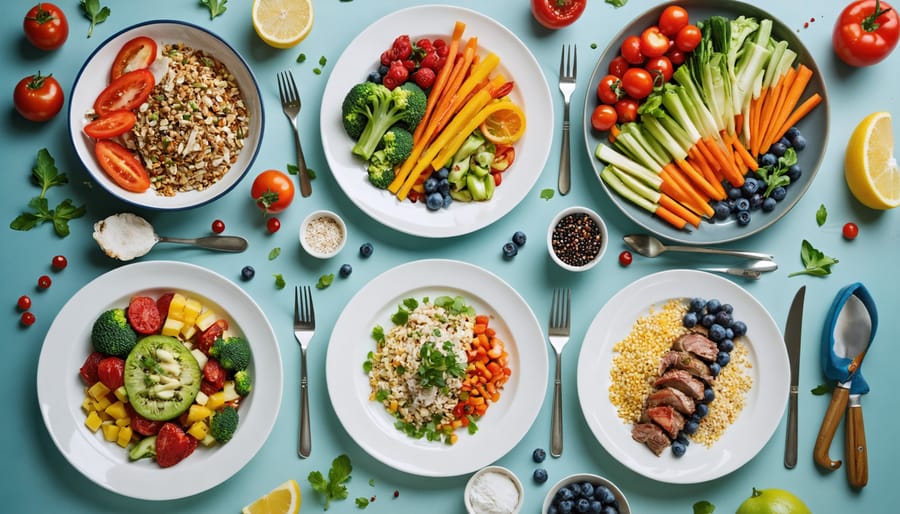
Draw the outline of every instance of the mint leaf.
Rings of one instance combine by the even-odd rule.
[[[331,501],[345,499],[348,497],[348,491],[344,483],[349,480],[352,469],[350,458],[347,455],[343,454],[335,458],[329,471],[327,481],[323,476],[321,472],[317,471],[310,472],[308,476],[308,480],[315,491],[323,495],[325,500],[324,509],[328,510]]]
[[[319,277],[318,281],[316,285],[317,289],[324,289],[330,286],[334,279],[334,274],[333,273],[329,274],[325,274]]]
[[[279,247],[275,247],[269,252],[268,256],[268,260],[272,261],[273,260],[277,258],[280,254],[281,252],[281,248]]]
[[[286,283],[284,279],[282,274],[272,274],[275,279],[275,287],[280,290],[284,288],[286,285]]]
[[[200,0],[200,3],[208,8],[210,12],[210,18],[211,20],[225,12],[227,8],[226,7],[227,0]]]
[[[369,499],[365,497],[358,497],[354,500],[358,508],[362,509],[366,508],[369,504]]]
[[[826,222],[827,216],[827,208],[822,203],[816,211],[816,219],[817,225],[821,227]]]
[[[541,199],[548,200],[552,199],[555,193],[554,189],[548,188],[541,190],[540,195]]]
[[[91,21],[87,36],[89,38],[91,37],[95,25],[104,22],[111,13],[110,9],[105,6],[101,7],[99,0],[80,0],[80,6],[86,18],[87,18]]]
[[[791,273],[787,276],[792,277],[798,275],[805,274],[815,276],[824,276],[831,273],[831,266],[839,262],[837,259],[827,256],[821,251],[812,246],[807,240],[803,240],[801,247],[801,259],[805,268],[804,270]]]
[[[712,514],[715,510],[715,506],[708,501],[704,500],[696,502],[693,506],[693,514]]]
[[[828,385],[824,384],[820,384],[811,390],[811,393],[814,395],[819,396],[827,394],[830,390],[831,389]]]
[[[55,186],[59,186],[68,183],[67,175],[59,173],[55,165],[55,161],[46,148],[42,148],[38,152],[35,165],[32,170],[33,177],[41,189],[40,197],[43,198],[47,190]]]

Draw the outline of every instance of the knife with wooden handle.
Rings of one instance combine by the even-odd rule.
[[[849,398],[849,406],[846,414],[847,418],[845,448],[847,467],[848,480],[851,486],[859,488],[863,487],[867,484],[868,476],[867,449],[860,397],[860,395],[851,394]]]
[[[786,468],[791,469],[795,467],[797,460],[797,445],[798,429],[797,424],[798,404],[799,367],[801,340],[801,332],[805,291],[805,286],[802,286],[795,295],[790,308],[786,324],[784,337],[788,355],[791,375],[788,408],[787,428],[784,464]]]

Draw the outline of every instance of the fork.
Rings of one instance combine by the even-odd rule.
[[[294,131],[298,171],[300,182],[300,189],[302,197],[308,197],[311,193],[311,187],[309,173],[306,164],[301,144],[299,131],[297,122],[297,118],[301,108],[301,103],[298,90],[292,74],[289,70],[278,72],[277,79],[280,99],[284,113],[290,121]]]
[[[311,441],[308,406],[308,384],[306,354],[308,345],[315,332],[315,317],[310,286],[295,287],[294,319],[293,328],[295,338],[300,345],[301,353],[300,414],[300,424],[298,440],[298,455],[302,458],[309,457],[311,449]]]
[[[564,99],[564,113],[562,129],[561,156],[560,154],[558,186],[560,194],[565,195],[570,191],[571,170],[569,137],[570,127],[570,103],[571,97],[576,88],[577,62],[577,46],[563,45],[561,55],[559,75],[559,87]]]
[[[561,369],[563,347],[570,339],[570,288],[557,288],[553,290],[550,312],[548,336],[551,346],[555,349],[556,360],[551,428],[551,439],[550,452],[553,457],[561,457],[563,446],[562,404]]]

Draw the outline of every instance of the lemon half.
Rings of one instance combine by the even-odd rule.
[[[873,209],[884,210],[894,208],[900,205],[900,173],[893,152],[893,136],[890,112],[875,112],[863,119],[855,129],[849,140],[845,158],[845,177],[849,188],[854,197],[863,204]]]
[[[305,38],[311,30],[314,16],[312,0],[254,0],[252,6],[252,20],[254,29],[260,38],[269,45],[276,48],[287,48],[295,46]]]
[[[242,514],[296,514],[299,512],[301,503],[301,495],[298,483],[294,480],[290,479],[242,509]]]

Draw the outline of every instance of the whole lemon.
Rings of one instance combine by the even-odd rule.
[[[753,488],[752,495],[743,502],[737,509],[736,514],[811,514],[810,509],[795,495],[785,490],[779,489],[759,489]]]

